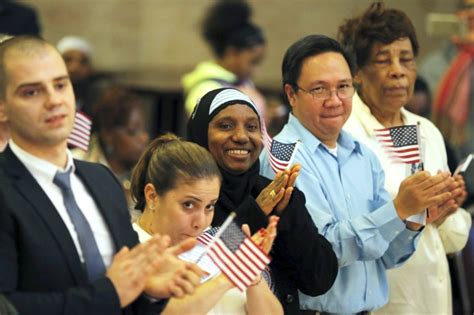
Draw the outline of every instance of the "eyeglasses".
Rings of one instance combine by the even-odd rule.
[[[323,87],[317,87],[310,90],[306,90],[297,85],[295,86],[302,91],[311,95],[314,100],[318,100],[323,101],[329,99],[332,95],[333,90]],[[335,92],[338,98],[342,100],[351,98],[355,92],[353,85],[349,84],[345,84],[335,89]]]

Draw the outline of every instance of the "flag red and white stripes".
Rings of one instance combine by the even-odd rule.
[[[292,160],[297,150],[299,142],[291,143],[282,143],[274,139],[271,142],[270,148],[268,151],[268,161],[271,167],[275,173],[282,171],[289,167]]]
[[[408,164],[413,164],[420,163],[421,161],[420,147],[418,141],[419,138],[418,133],[418,129],[416,125],[406,125],[404,126],[400,126],[381,129],[375,129],[375,135],[377,139],[382,145],[390,156],[397,162]]]
[[[210,243],[218,231],[219,229],[219,227],[213,227],[205,231],[200,235],[197,237],[197,241],[203,245],[206,246]]]
[[[236,287],[242,291],[251,284],[262,271],[270,262],[270,257],[248,237],[244,234],[237,224],[232,221],[233,217],[229,217],[231,221],[223,224],[221,229],[210,243],[208,251],[208,255],[212,260]]]
[[[87,152],[89,145],[92,125],[91,119],[88,116],[78,110],[75,115],[75,119],[72,131],[67,141],[69,145],[79,148]]]

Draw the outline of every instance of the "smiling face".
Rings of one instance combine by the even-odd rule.
[[[352,106],[352,97],[345,99],[340,99],[335,92],[335,90],[352,84],[352,78],[349,66],[341,53],[331,52],[327,52],[306,58],[302,64],[300,75],[297,81],[298,86],[306,91],[310,91],[318,88],[322,88],[332,90],[331,96],[327,100],[313,99],[312,95],[300,89],[294,90],[291,85],[285,83],[285,91],[292,107],[293,114],[301,123],[308,130],[323,143],[331,147],[335,146],[338,136],[343,125],[350,115]]]
[[[161,196],[155,193],[148,191],[153,185],[147,184],[146,192],[147,196],[147,206],[145,211],[150,211],[153,213],[151,225],[151,230],[162,235],[169,235],[171,239],[171,244],[174,245],[187,238],[199,236],[211,224],[214,213],[214,206],[218,199],[220,187],[220,181],[218,177],[212,177],[194,180],[190,183],[183,183],[179,184],[174,188],[166,192]]]
[[[360,85],[360,95],[363,101],[368,105],[375,116],[379,114],[384,115],[387,113],[396,114],[408,103],[413,94],[414,84],[416,77],[416,64],[411,42],[408,38],[402,38],[389,44],[376,43],[372,46],[368,63],[357,72],[356,80]]]
[[[208,128],[208,148],[219,166],[228,171],[238,174],[246,172],[255,163],[259,156],[262,146],[262,138],[258,116],[248,105],[240,104],[237,104],[228,106],[219,112],[211,121]]]
[[[73,124],[75,107],[74,94],[64,61],[60,55],[54,48],[45,45],[41,48],[38,48],[35,52],[27,53],[13,49],[6,54],[3,60],[7,79],[4,100],[0,100],[0,121],[7,122],[10,128],[11,135],[14,141],[24,149],[30,152],[39,152],[51,147],[65,146]]]

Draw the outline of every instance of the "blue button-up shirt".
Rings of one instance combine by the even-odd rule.
[[[398,216],[388,192],[384,188],[384,173],[375,154],[343,130],[338,137],[336,155],[331,154],[325,145],[305,128],[301,124],[294,116],[290,114],[289,121],[275,139],[284,143],[301,141],[293,161],[301,164],[302,168],[295,184],[306,195],[306,206],[319,230],[331,243],[339,261],[339,271],[335,284],[326,294],[316,297],[311,297],[300,293],[300,308],[335,313],[354,313],[365,310],[372,310],[387,304],[388,296],[386,269],[395,267],[404,262],[414,252],[419,233],[409,230]],[[267,160],[267,152],[261,154],[261,174],[272,179],[274,174]]]

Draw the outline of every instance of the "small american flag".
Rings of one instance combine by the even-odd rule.
[[[249,238],[246,236],[233,220],[234,216],[231,215],[221,227],[219,231],[214,238],[209,244],[208,255],[219,268],[238,289],[242,291],[251,284],[262,271],[270,262],[270,257]]]
[[[297,150],[298,144],[299,142],[285,144],[273,139],[271,142],[270,148],[268,152],[268,160],[271,167],[275,173],[285,170],[290,164],[293,157]]]
[[[400,126],[382,129],[375,129],[375,135],[378,140],[395,161],[407,164],[415,164],[421,162],[421,158],[420,149],[418,141],[418,129],[416,125],[406,125],[404,126]]]
[[[219,229],[219,227],[213,227],[205,231],[200,235],[197,237],[197,241],[203,245],[206,246],[211,242],[214,236],[215,236]]]
[[[69,136],[68,141],[68,145],[79,148],[87,152],[89,146],[90,138],[91,133],[92,123],[89,117],[80,111],[77,111],[75,117],[73,128]]]

